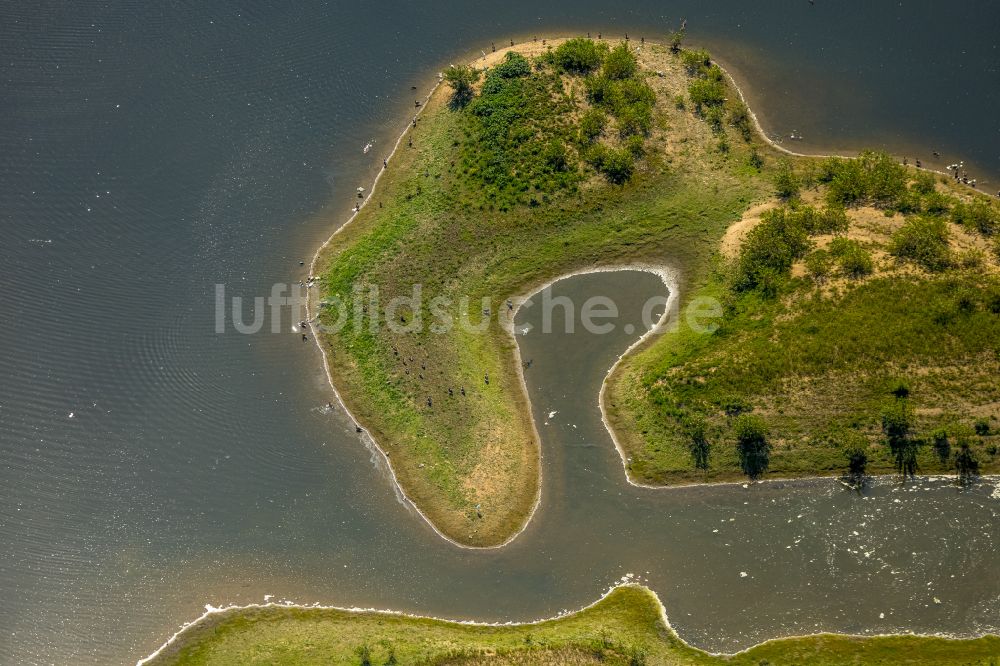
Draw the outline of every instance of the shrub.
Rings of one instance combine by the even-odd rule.
[[[704,418],[700,417],[694,417],[685,424],[685,429],[689,442],[689,447],[695,467],[699,469],[709,469],[710,446],[706,433],[706,424]]]
[[[749,142],[752,140],[752,131],[749,114],[746,106],[742,104],[738,104],[730,113],[730,124],[738,130],[744,141]]]
[[[1000,231],[1000,212],[996,207],[985,200],[979,197],[967,203],[960,202],[955,204],[951,213],[951,219],[954,223],[962,225],[971,230],[975,230],[984,235],[992,235]]]
[[[855,279],[871,274],[874,268],[871,254],[856,241],[839,236],[831,241],[830,252],[835,257],[840,268],[844,275]]]
[[[581,143],[590,144],[602,134],[607,120],[606,114],[600,108],[590,108],[581,118],[579,128],[579,132]]]
[[[627,44],[622,43],[610,51],[605,57],[602,71],[604,76],[608,79],[613,80],[622,80],[631,78],[636,75],[638,66],[636,58]]]
[[[952,263],[951,251],[948,243],[949,233],[946,224],[939,218],[918,217],[908,219],[901,228],[893,234],[890,245],[890,252],[897,257],[918,264],[927,270],[935,272],[947,269]]]
[[[696,75],[703,74],[711,64],[709,53],[705,50],[699,49],[697,50],[686,50],[681,53],[681,60],[686,70],[689,75]]]
[[[686,106],[685,99],[683,95],[676,95],[673,100],[675,108],[679,110],[684,110]]]
[[[611,183],[621,184],[627,181],[631,176],[634,170],[634,159],[632,153],[625,149],[613,149],[600,144],[595,144],[587,151],[587,160],[597,171],[605,176]]]
[[[974,269],[981,268],[985,262],[985,256],[982,250],[975,248],[971,248],[968,250],[958,254],[955,258],[955,263],[963,269]]]
[[[897,399],[882,409],[881,420],[882,430],[886,437],[886,441],[895,459],[897,470],[904,476],[914,476],[917,470],[917,443],[911,436],[913,425],[913,415],[906,399]]]
[[[716,134],[720,134],[724,132],[723,121],[723,110],[721,106],[711,106],[704,115],[711,128],[712,132]]]
[[[670,47],[670,51],[675,54],[680,52],[681,44],[685,36],[685,28],[675,31],[668,36],[668,42]]]
[[[967,442],[963,442],[955,456],[955,466],[958,477],[958,483],[963,486],[970,485],[978,475],[979,469],[979,462],[976,456]]]
[[[943,428],[938,428],[931,434],[931,438],[935,451],[939,459],[942,464],[946,463],[950,457],[951,453],[951,448],[947,430]]]
[[[850,438],[848,442],[845,442],[844,453],[848,463],[846,478],[848,482],[854,487],[859,488],[863,485],[867,470],[868,459],[867,448],[867,440],[859,433],[855,433],[855,436]]]
[[[699,78],[691,82],[688,87],[689,97],[699,112],[702,106],[714,106],[721,105],[725,100],[725,87],[722,82]]]
[[[518,53],[512,51],[507,53],[504,60],[489,71],[489,76],[494,76],[507,79],[527,76],[531,74],[531,64],[524,56]]]
[[[991,430],[990,424],[988,420],[984,418],[980,418],[975,421],[974,426],[975,433],[980,436],[984,437],[989,435]]]
[[[566,41],[556,48],[553,53],[553,61],[557,66],[566,71],[581,74],[586,74],[600,67],[608,51],[607,46],[585,38],[574,38]]]
[[[626,140],[624,146],[636,159],[641,158],[645,153],[644,138],[638,135],[632,135]]]
[[[508,68],[491,68],[480,93],[468,103],[464,113],[464,127],[467,139],[461,143],[461,172],[469,185],[464,194],[475,199],[470,204],[505,211],[530,200],[562,189],[572,191],[581,178],[575,155],[551,149],[552,143],[565,145],[573,142],[577,135],[577,127],[572,121],[573,103],[563,95],[559,76],[549,70],[535,71],[523,76],[513,75],[523,71],[523,62],[516,57],[507,59]]]
[[[646,82],[633,73],[633,78],[618,78],[609,74],[608,62],[605,62],[604,72],[599,75],[591,75],[584,79],[588,97],[591,103],[602,108],[616,118],[619,132],[622,138],[638,134],[646,134],[651,130],[653,122],[653,109],[656,99],[655,93]],[[632,57],[626,46],[626,54]]]
[[[599,169],[611,183],[622,184],[630,179],[634,170],[634,159],[632,153],[625,149],[608,149],[605,154]]]
[[[801,183],[789,164],[787,160],[783,160],[778,164],[778,169],[774,177],[774,182],[777,195],[788,200],[798,195]]]
[[[772,292],[776,280],[787,274],[794,261],[805,255],[811,245],[806,232],[797,219],[782,207],[765,212],[760,223],[750,231],[743,243],[737,264],[732,286],[735,291],[750,291],[766,284]]]
[[[912,190],[920,195],[925,195],[935,191],[935,180],[932,174],[925,172],[918,172],[911,186]]]
[[[762,157],[755,147],[751,147],[750,154],[748,158],[748,164],[758,172],[763,168],[764,162]]]
[[[473,85],[479,80],[480,72],[472,67],[466,66],[453,66],[447,68],[444,72],[444,80],[451,87],[453,91],[450,103],[453,108],[464,108],[473,98],[474,94]]]
[[[881,152],[865,151],[855,159],[827,159],[821,167],[821,180],[830,182],[827,197],[828,202],[846,206],[867,203],[883,207],[893,207],[906,192],[907,173],[905,168],[886,153]]]
[[[806,270],[816,283],[823,283],[829,276],[832,271],[832,261],[829,253],[824,250],[817,250],[806,256],[805,261]]]
[[[742,414],[734,420],[733,429],[736,440],[737,452],[743,472],[752,479],[757,479],[766,471],[769,465],[770,445],[768,438],[768,429],[765,422],[758,416],[750,414]]]
[[[933,215],[941,215],[949,211],[952,205],[953,199],[947,195],[934,191],[925,195],[922,200],[922,210],[927,213]]]

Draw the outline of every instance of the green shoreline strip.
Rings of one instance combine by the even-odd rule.
[[[643,587],[630,585],[617,588],[589,608],[560,618],[531,624],[494,626],[465,624],[376,612],[272,607],[231,611],[213,615],[185,631],[150,662],[148,666],[220,666],[276,663],[285,666],[381,665],[552,664],[670,665],[797,666],[888,665],[996,665],[1000,656],[1000,637],[990,636],[966,640],[913,636],[855,637],[828,634],[772,640],[735,655],[712,655],[685,644],[664,621],[661,605],[653,592]]]

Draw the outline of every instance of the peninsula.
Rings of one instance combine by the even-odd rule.
[[[676,280],[679,324],[622,361],[606,384],[603,403],[631,481],[654,486],[779,477],[882,473],[973,474],[996,470],[1000,320],[1000,263],[993,235],[1000,227],[998,205],[945,175],[921,171],[874,151],[853,159],[806,157],[785,152],[765,138],[734,84],[705,51],[664,44],[571,39],[523,44],[487,55],[468,67],[452,67],[412,121],[372,192],[359,192],[358,212],[322,249],[313,265],[313,309],[331,380],[350,413],[384,453],[403,492],[442,535],[464,546],[489,547],[505,543],[526,524],[538,499],[540,451],[510,325],[519,298],[555,277],[597,267],[638,263],[669,267]],[[722,316],[710,333],[684,326],[684,307],[707,299],[719,303]]]
[[[1000,321],[1000,208],[946,175],[924,172],[875,151],[850,158],[795,156],[766,139],[734,84],[705,51],[681,48],[679,37],[667,44],[571,39],[517,45],[448,71],[410,124],[371,193],[360,190],[355,215],[322,248],[313,264],[311,309],[331,381],[359,429],[384,453],[404,494],[441,535],[466,547],[494,547],[509,542],[530,519],[540,493],[540,444],[525,391],[523,366],[513,334],[514,314],[524,297],[559,276],[601,267],[654,266],[669,274],[678,322],[625,356],[605,382],[600,404],[631,482],[658,486],[811,475],[839,476],[860,487],[868,473],[952,473],[960,484],[997,469]],[[655,594],[630,581],[578,613],[532,624],[476,625],[372,611],[263,605],[208,612],[142,663],[545,664],[990,663],[1000,649],[994,635],[966,641],[924,636],[806,636],[770,641],[735,655],[713,655],[689,646],[674,633]],[[719,305],[711,326],[691,326],[686,309],[699,302]]]

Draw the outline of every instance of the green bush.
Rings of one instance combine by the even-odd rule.
[[[508,79],[511,78],[524,77],[530,75],[532,71],[530,62],[521,54],[512,51],[507,53],[503,61],[489,70],[488,76],[495,76]]]
[[[563,70],[579,74],[586,74],[599,68],[608,52],[608,47],[604,44],[598,44],[587,38],[572,38],[563,43],[554,50],[552,58],[555,64]]]
[[[625,42],[617,46],[608,53],[605,57],[602,70],[603,76],[611,80],[621,80],[633,78],[636,75],[638,66],[637,60],[630,48]]]
[[[642,157],[645,153],[645,143],[642,137],[638,135],[628,136],[625,142],[624,147],[637,159]]]
[[[891,253],[897,257],[915,263],[932,272],[945,270],[953,264],[952,254],[948,243],[950,234],[944,221],[939,218],[916,217],[908,219],[900,229],[892,235],[890,246]]]
[[[716,106],[724,103],[726,90],[722,82],[699,78],[692,81],[689,85],[688,90],[690,98],[698,111],[704,106]]]
[[[562,190],[572,191],[582,178],[575,155],[563,150],[555,150],[554,145],[572,145],[580,133],[572,116],[576,107],[564,93],[559,76],[547,69],[525,73],[523,56],[514,55],[489,71],[480,93],[464,109],[466,140],[461,143],[461,172],[473,187],[466,189],[468,195],[475,198],[474,205],[506,211],[518,204],[529,203],[533,199]]]
[[[814,251],[807,255],[804,262],[807,271],[814,280],[818,283],[824,282],[830,275],[832,271],[833,262],[830,255],[827,251],[819,249]]]
[[[984,199],[978,197],[967,203],[959,202],[952,208],[951,217],[952,222],[962,225],[971,230],[975,230],[984,235],[992,235],[1000,231],[1000,210],[994,205]]]
[[[730,111],[730,124],[738,130],[744,141],[749,142],[752,140],[752,130],[749,113],[745,105],[739,104]]]
[[[765,287],[765,291],[773,292],[775,283],[787,275],[794,261],[804,256],[811,246],[807,232],[793,213],[791,214],[782,207],[765,212],[760,223],[750,231],[742,245],[731,286],[734,291],[741,292],[749,291]]]
[[[709,124],[713,133],[716,134],[720,134],[724,133],[723,118],[723,110],[721,106],[710,106],[704,114],[706,120]]]
[[[836,258],[837,263],[844,275],[853,278],[859,278],[870,274],[874,271],[873,261],[870,253],[861,246],[857,241],[841,237],[832,240],[829,248],[832,256]]]
[[[607,120],[607,116],[600,108],[591,108],[581,117],[579,127],[579,132],[581,143],[589,144],[596,140],[603,133]]]
[[[768,440],[768,427],[761,417],[750,414],[742,414],[736,418],[733,424],[733,430],[736,440],[737,452],[743,472],[752,479],[758,479],[769,467],[770,444]]]
[[[703,75],[711,65],[710,55],[706,50],[701,49],[697,50],[686,50],[681,53],[681,60],[686,70],[689,75]]]
[[[630,179],[634,171],[634,158],[632,153],[626,149],[606,149],[599,164],[598,169],[609,181],[616,184],[620,184],[624,183]]]
[[[777,195],[788,200],[798,195],[801,184],[797,175],[795,174],[787,160],[782,160],[779,164],[774,177],[774,182]]]
[[[616,119],[619,133],[622,138],[638,134],[647,134],[651,131],[653,122],[653,110],[656,98],[654,90],[633,70],[632,78],[619,78],[620,72],[609,72],[609,61],[606,60],[604,69],[600,75],[591,75],[586,77],[585,82],[588,98],[592,104],[605,110]],[[628,56],[634,58],[626,46],[625,52]]]
[[[452,96],[450,102],[452,108],[463,108],[469,104],[474,96],[473,85],[479,80],[480,71],[468,66],[456,66],[452,65],[443,72],[444,81],[452,88]]]
[[[865,151],[855,159],[831,159],[824,162],[821,168],[821,181],[828,181],[827,199],[829,203],[845,206],[867,204],[888,208],[893,207],[907,192],[907,173],[905,168],[884,152]]]
[[[932,174],[925,172],[918,172],[911,187],[911,189],[920,195],[925,195],[935,191],[935,180]]]
[[[941,215],[949,211],[953,202],[953,198],[938,192],[934,191],[923,196],[922,201],[922,210],[926,213],[933,215]]]

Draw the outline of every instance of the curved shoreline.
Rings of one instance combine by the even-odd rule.
[[[768,639],[732,653],[708,651],[690,644],[675,630],[670,622],[666,608],[656,591],[636,580],[634,574],[626,574],[595,600],[576,610],[560,612],[552,616],[529,621],[487,622],[472,620],[459,620],[377,608],[345,607],[317,604],[300,604],[289,601],[271,602],[215,607],[207,605],[204,613],[193,621],[184,624],[153,652],[137,661],[135,666],[146,666],[181,639],[185,633],[218,616],[252,610],[275,609],[318,610],[337,611],[354,615],[373,614],[417,620],[428,620],[462,626],[491,628],[532,626],[573,616],[597,606],[617,590],[624,588],[635,588],[643,590],[652,596],[658,608],[661,621],[666,629],[686,648],[696,650],[710,656],[725,658],[747,653],[762,646],[781,641],[807,638],[829,635],[863,640],[904,636],[923,638],[939,638],[953,640],[974,640],[997,635],[988,632],[972,636],[959,636],[942,632],[926,633],[887,633],[865,634],[822,632],[807,634],[795,634]]]
[[[678,298],[676,274],[671,266],[642,264],[623,264],[574,270],[550,279],[511,298],[517,306],[500,325],[514,343],[515,362],[521,389],[538,445],[539,472],[534,505],[520,529],[501,544],[490,546],[471,546],[460,543],[442,533],[405,491],[398,480],[389,457],[366,428],[362,434],[364,445],[380,454],[389,472],[393,488],[401,502],[413,508],[439,537],[457,547],[470,550],[494,550],[508,545],[528,528],[541,503],[543,453],[521,363],[521,354],[514,328],[516,314],[525,301],[555,283],[580,275],[604,272],[643,271],[656,274],[668,290],[668,301],[661,319],[620,354],[605,375],[598,393],[598,403],[602,420],[622,463],[625,479],[631,486],[646,489],[680,489],[696,486],[748,486],[746,481],[699,482],[664,485],[643,484],[632,479],[628,469],[627,457],[607,417],[605,402],[608,381],[627,356],[662,333]],[[620,587],[643,587],[656,599],[664,625],[686,646],[691,647],[670,625],[665,606],[656,592],[631,580],[626,577],[608,589],[600,598],[575,611],[559,613],[551,617],[525,622],[488,622],[449,619],[374,608],[346,608],[333,605],[301,604],[288,601],[214,607],[206,604],[204,613],[194,620],[185,623],[151,654],[138,660],[135,666],[144,666],[159,656],[189,630],[221,614],[265,608],[282,608],[334,610],[356,614],[375,613],[418,619],[428,619],[470,626],[494,627],[503,626],[524,626],[557,619],[590,609]],[[817,158],[846,156],[800,153],[787,149],[766,134],[756,114],[747,102],[742,90],[727,70],[722,71],[746,107],[759,137],[771,148],[791,156]],[[361,425],[343,399],[333,380],[327,355],[323,349],[313,323],[313,294],[309,293],[306,305],[306,314],[314,342],[320,353],[328,383],[343,411],[354,423]],[[348,219],[337,227],[315,252],[309,266],[309,278],[315,274],[315,266],[323,250],[352,222],[371,199],[386,169],[378,170],[366,196]],[[892,634],[831,634],[839,636],[866,638],[902,636],[961,638],[952,634],[907,632]],[[823,635],[831,632],[816,634],[801,634],[769,639],[734,653],[703,652],[717,656],[734,656],[775,641]],[[834,476],[816,476],[766,478],[755,483],[798,481],[837,480]],[[385,159],[388,163],[394,158],[411,127],[408,123]],[[441,84],[440,77],[416,111],[415,117],[419,117]],[[1000,480],[1000,475],[983,475],[983,479]],[[920,478],[954,478],[954,474]],[[943,172],[923,168],[922,170],[949,176]],[[976,194],[989,194],[971,187]],[[887,478],[893,475],[873,475],[877,478]],[[986,632],[978,637],[994,635]],[[497,51],[506,52],[508,47]]]
[[[647,484],[634,480],[628,469],[628,458],[607,416],[605,402],[607,383],[624,359],[637,348],[662,333],[667,316],[676,305],[678,290],[673,268],[668,265],[632,264],[593,267],[573,270],[550,279],[510,297],[516,306],[501,326],[514,344],[515,366],[522,395],[537,444],[538,478],[533,505],[520,528],[501,543],[487,546],[475,546],[464,544],[443,533],[402,487],[387,453],[349,408],[334,382],[327,357],[314,326],[313,297],[311,292],[306,303],[306,315],[314,342],[321,355],[327,382],[343,412],[363,430],[361,438],[366,447],[379,455],[389,473],[393,489],[401,503],[411,508],[445,541],[459,548],[471,550],[493,550],[502,548],[511,543],[527,529],[541,503],[543,451],[522,368],[520,350],[513,327],[513,322],[523,302],[555,283],[578,275],[629,270],[650,272],[659,276],[668,290],[668,303],[661,320],[626,349],[608,370],[598,393],[598,403],[602,420],[622,463],[625,478],[630,486],[646,489],[671,489],[698,486],[747,486],[750,482],[743,480],[657,484]],[[792,151],[771,139],[764,130],[757,115],[749,105],[742,90],[730,73],[718,65],[748,111],[757,135],[771,148],[794,157],[817,158],[850,156],[835,154],[809,154]],[[387,166],[378,171],[365,197],[345,222],[337,227],[315,252],[309,266],[309,278],[315,277],[315,267],[322,253],[338,235],[354,221],[360,212],[372,199]],[[802,476],[766,478],[752,483],[786,482],[796,480],[837,479],[832,475],[808,475]],[[408,122],[385,159],[387,164],[392,161],[412,127]],[[422,115],[432,97],[443,84],[440,73],[438,81],[425,96],[413,119]],[[523,42],[474,59],[473,64],[529,44]],[[944,172],[912,166],[922,170],[947,176]],[[966,185],[973,193],[990,195]],[[553,45],[566,37],[549,40]],[[892,477],[888,474],[875,477]],[[951,478],[955,475],[938,475]],[[649,44],[659,44],[650,39]]]

